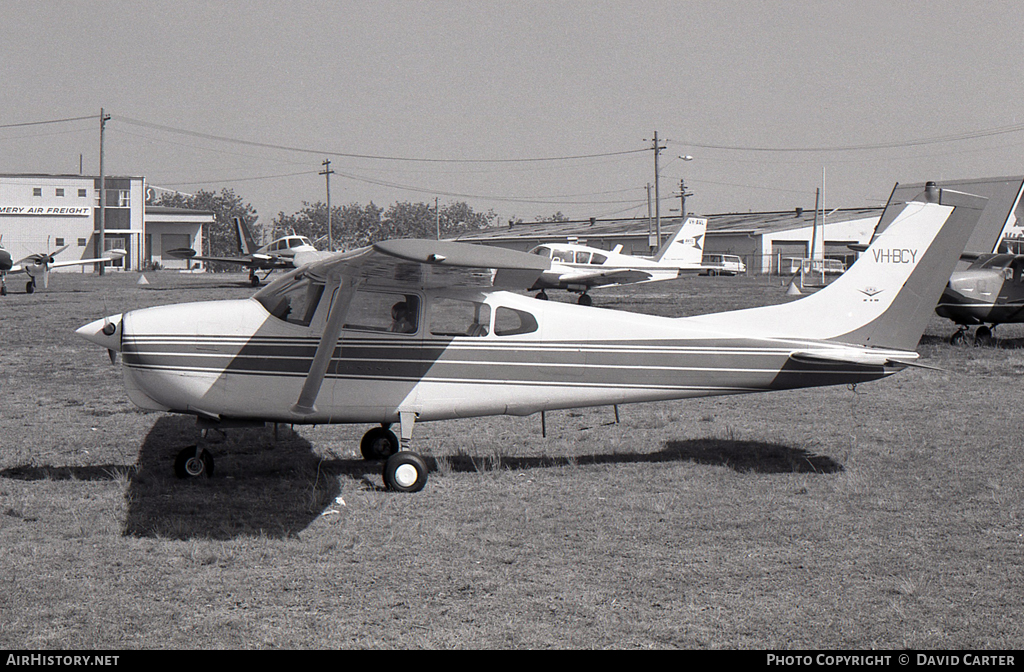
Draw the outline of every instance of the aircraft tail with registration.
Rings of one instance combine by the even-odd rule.
[[[667,265],[673,265],[681,267],[699,267],[702,261],[704,241],[708,219],[688,217],[674,236],[662,246],[654,256],[654,261]]]
[[[879,222],[892,222],[876,233],[870,245],[845,273],[829,285],[816,293],[790,303],[722,313],[695,318],[708,327],[730,330],[755,331],[761,337],[792,337],[876,348],[912,350],[916,347],[946,283],[985,206],[987,198],[930,186],[911,202],[889,202]]]

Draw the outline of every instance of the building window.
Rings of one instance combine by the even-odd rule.
[[[83,198],[87,197],[87,190],[85,189],[78,189],[78,196]]]
[[[56,238],[55,241],[55,245],[59,247],[64,245],[64,238]]]
[[[42,195],[42,188],[33,188],[33,196],[37,196],[41,197]]]
[[[56,188],[55,191],[55,196],[59,197],[63,197],[65,194],[65,190],[62,188]]]
[[[87,243],[87,239],[85,238],[79,238],[78,237],[77,242],[78,247],[85,247]]]

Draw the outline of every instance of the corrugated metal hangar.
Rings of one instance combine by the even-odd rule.
[[[171,268],[187,268],[188,261],[163,257],[163,251],[177,247],[202,247],[202,224],[215,222],[213,212],[145,206],[145,179],[140,177],[104,177],[106,204],[104,208],[104,250],[99,250],[100,178],[95,176],[34,174],[0,174],[0,242],[16,261],[33,253],[47,252],[66,246],[58,260],[88,259],[99,256],[105,250],[119,248],[127,251],[128,255],[111,266],[125,270],[135,270],[157,264]],[[91,267],[77,266],[63,270],[83,272],[91,271]]]

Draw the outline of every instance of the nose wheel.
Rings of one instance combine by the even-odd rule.
[[[401,451],[388,458],[383,469],[383,478],[386,485],[389,489],[400,492],[417,492],[423,489],[427,483],[429,469],[424,458],[417,454],[409,451]]]

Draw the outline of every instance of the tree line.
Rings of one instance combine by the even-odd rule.
[[[335,250],[352,249],[390,238],[452,238],[468,231],[479,230],[496,224],[498,217],[492,210],[480,214],[463,202],[436,205],[424,203],[397,202],[385,209],[371,202],[367,205],[354,204],[332,205],[330,221],[331,239]],[[204,254],[221,256],[237,254],[237,246],[232,219],[241,216],[249,225],[257,241],[268,242],[278,237],[294,233],[308,237],[320,249],[328,249],[328,220],[326,204],[303,202],[303,207],[293,214],[278,213],[269,223],[259,221],[256,210],[233,190],[223,189],[218,193],[201,190],[195,194],[164,193],[147,201],[147,205],[171,207],[210,211],[215,214],[215,223],[204,225]]]

